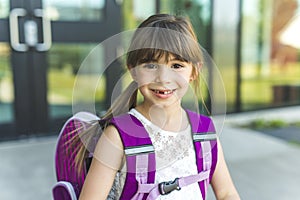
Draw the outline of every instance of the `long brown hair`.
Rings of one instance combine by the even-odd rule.
[[[192,73],[199,76],[199,65],[201,65],[203,58],[202,52],[191,24],[188,18],[164,14],[158,14],[151,16],[140,24],[133,36],[128,50],[126,62],[127,68],[130,69],[142,63],[147,62],[147,60],[157,60],[161,58],[169,59],[170,55],[174,56],[178,59],[191,63],[194,67]],[[137,83],[133,81],[114,102],[102,118],[104,122],[109,122],[112,117],[128,112],[132,108],[136,107],[137,103],[137,98],[138,88]],[[82,168],[84,159],[87,154],[87,148],[82,144],[76,159],[76,164],[79,169]],[[195,78],[193,84],[196,95],[200,95],[200,78]],[[90,134],[91,135],[96,134],[95,129],[91,128],[83,132],[77,137],[82,137],[82,135]],[[102,126],[106,127],[107,123]],[[95,124],[95,126],[99,126],[99,124]]]

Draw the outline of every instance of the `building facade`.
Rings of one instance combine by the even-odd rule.
[[[105,111],[112,100],[112,93],[118,94],[125,85],[126,81],[120,83],[119,79],[124,76],[124,71],[117,66],[124,65],[124,49],[109,45],[104,42],[116,34],[136,28],[138,23],[154,13],[169,13],[189,16],[195,28],[200,44],[212,58],[214,69],[206,72],[208,78],[203,81],[203,94],[210,109],[217,108],[214,113],[218,113],[218,105],[225,106],[227,112],[240,112],[286,106],[300,105],[300,0],[292,0],[151,0],[146,1],[136,0],[77,0],[71,1],[49,0],[0,0],[0,140],[12,139],[39,135],[56,134],[63,123],[74,111],[74,104],[81,104],[83,109],[92,99],[96,112]],[[85,89],[73,91],[78,81],[84,85],[98,83],[91,92]],[[116,36],[115,44],[120,44],[129,39]],[[80,71],[85,66],[89,66],[87,71]],[[116,57],[112,62],[108,58]],[[110,65],[106,69],[100,66]]]

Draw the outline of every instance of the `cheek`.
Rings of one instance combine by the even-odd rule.
[[[136,83],[137,82],[139,87],[144,86],[142,85],[146,85],[154,81],[152,80],[154,79],[153,76],[152,76],[148,73],[137,73],[136,79]]]
[[[180,73],[177,79],[179,84],[183,86],[188,85],[189,85],[191,78],[191,73],[187,72],[185,72],[181,74]]]
[[[181,76],[176,79],[179,86],[180,85],[182,87],[184,87],[189,84],[188,79],[187,81],[186,77],[183,77]]]
[[[140,87],[149,83],[152,81],[152,77],[148,75],[150,74],[148,73],[144,73],[141,71],[135,68],[132,68],[130,73],[131,73],[133,79],[137,82],[139,87]]]

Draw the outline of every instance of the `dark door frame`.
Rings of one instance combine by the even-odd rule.
[[[24,52],[20,52],[11,48],[11,64],[13,76],[14,88],[14,122],[7,124],[1,124],[0,129],[0,136],[1,140],[6,139],[14,139],[21,136],[27,137],[33,135],[42,134],[46,134],[53,131],[57,132],[67,117],[57,119],[51,119],[48,112],[47,91],[47,70],[48,66],[47,57],[47,51],[38,51],[33,47],[29,47],[28,51]],[[87,22],[87,21],[51,21],[52,37],[52,43],[99,43],[111,36],[121,31],[121,10],[120,5],[115,1],[105,0],[105,15],[102,21]],[[23,25],[26,20],[35,20],[38,26],[38,30],[42,30],[42,20],[33,16],[33,10],[38,8],[42,9],[42,0],[10,0],[10,10],[17,8],[23,8],[27,11],[28,15],[19,18],[18,22],[19,30],[19,41],[24,44],[24,32]],[[0,42],[10,42],[10,30],[9,19],[0,19],[0,27],[5,27],[0,29]],[[106,85],[110,85],[107,89],[106,93],[110,95],[111,85],[115,85],[116,79],[108,79]],[[43,41],[42,31],[38,31],[38,38],[39,42]],[[108,71],[107,74],[115,73]],[[113,77],[119,76],[116,73]]]

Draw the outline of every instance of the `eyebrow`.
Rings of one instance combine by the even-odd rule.
[[[139,63],[145,63],[154,62],[158,62],[158,60],[157,59],[149,58],[151,59],[147,58],[143,58],[145,59],[141,59]]]
[[[185,60],[179,57],[176,57],[170,60],[168,61],[185,61]]]
[[[145,63],[154,62],[158,62],[158,59],[150,58],[149,59],[145,58],[143,59],[141,59],[139,63]],[[189,62],[187,60],[181,57],[177,56],[178,57],[175,57],[168,61],[169,62],[178,61],[185,62]]]

